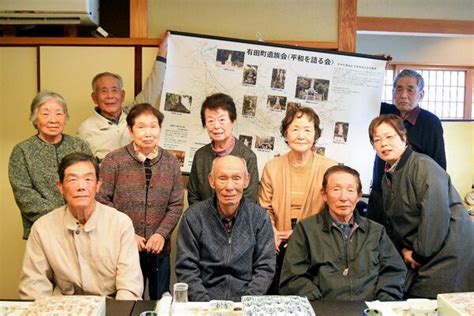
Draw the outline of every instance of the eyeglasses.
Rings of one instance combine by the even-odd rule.
[[[397,136],[399,136],[398,134],[394,134],[392,135],[388,135],[384,137],[377,137],[373,138],[372,143],[374,146],[378,146],[382,145],[383,142],[391,144],[395,141]]]

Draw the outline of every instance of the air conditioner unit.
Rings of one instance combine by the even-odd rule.
[[[48,24],[74,24],[95,25],[99,25],[99,0],[0,0],[0,25],[5,24],[25,25]]]

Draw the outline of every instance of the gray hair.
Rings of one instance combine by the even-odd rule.
[[[109,76],[115,78],[118,82],[118,88],[121,90],[123,90],[123,80],[121,76],[115,73],[107,72],[103,72],[96,75],[95,75],[92,81],[92,88],[95,93],[96,91],[96,89],[97,81],[103,77]]]
[[[422,76],[417,72],[411,69],[405,69],[401,71],[396,77],[393,84],[393,89],[395,90],[397,86],[398,82],[399,79],[403,77],[411,77],[416,79],[417,81],[417,86],[420,91],[422,91],[424,88],[424,80]]]
[[[212,175],[214,175],[215,166],[217,162],[217,161],[225,157],[230,156],[237,158],[241,160],[244,166],[244,169],[247,176],[250,176],[249,172],[248,172],[246,160],[240,157],[232,155],[226,155],[228,156],[217,157],[212,161],[212,165],[210,173]]]
[[[68,110],[67,108],[67,104],[64,98],[59,94],[51,91],[43,90],[38,93],[34,98],[31,104],[30,115],[30,120],[35,128],[37,128],[35,121],[36,121],[38,116],[38,112],[41,106],[45,103],[50,100],[56,100],[63,110],[67,121],[69,118]]]

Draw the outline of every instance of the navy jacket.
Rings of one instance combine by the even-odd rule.
[[[265,210],[247,198],[243,198],[237,211],[231,234],[228,233],[216,208],[216,196],[193,205],[183,214],[177,240],[177,249],[176,272],[178,281],[188,283],[188,296],[190,301],[228,300],[240,301],[242,295],[264,295],[268,289],[273,279],[276,261],[272,226],[269,216]]]

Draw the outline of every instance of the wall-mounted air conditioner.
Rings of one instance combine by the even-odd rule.
[[[27,25],[44,24],[74,24],[95,25],[99,25],[99,0],[0,0],[0,25],[5,24]]]

